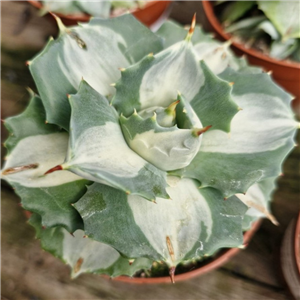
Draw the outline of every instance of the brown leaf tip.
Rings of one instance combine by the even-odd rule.
[[[46,175],[56,171],[63,170],[63,169],[62,165],[58,165],[50,169],[46,172],[43,174]]]

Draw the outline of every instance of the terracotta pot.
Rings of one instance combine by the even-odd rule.
[[[295,97],[295,99],[292,104],[295,112],[300,118],[300,63],[283,60],[277,60],[261,53],[253,49],[247,48],[241,44],[234,42],[232,44],[232,48],[237,55],[245,55],[247,58],[250,64],[262,67],[265,71],[271,71],[273,79],[280,85]],[[207,1],[202,1],[203,8],[210,26],[210,29],[214,31],[218,39],[223,40],[228,40],[232,37],[229,34],[225,33],[221,24],[214,13],[213,2]]]
[[[183,274],[175,275],[175,282],[183,281],[202,275],[219,267],[225,263],[231,258],[241,250],[238,248],[230,248],[232,249],[221,250],[213,260],[207,263],[203,263],[205,264],[199,268]],[[118,276],[120,277],[113,278],[113,280],[122,281],[122,282],[138,284],[150,284],[167,283],[171,283],[170,277],[163,277],[141,278],[130,277],[122,276]],[[257,220],[252,226],[250,230],[244,233],[244,244],[247,245],[251,239],[254,234],[258,229],[261,224],[261,220]]]
[[[168,8],[172,1],[152,1],[148,3],[142,8],[138,8],[132,11],[132,14],[141,22],[146,26],[150,26],[152,25],[161,18]],[[57,16],[60,17],[63,23],[68,26],[75,25],[79,22],[88,22],[91,16],[87,14],[82,13],[77,15],[64,15],[60,13],[56,13]],[[33,0],[28,0],[28,2],[40,10],[43,6],[41,2]]]
[[[285,281],[288,288],[295,299],[300,299],[300,288],[299,290],[300,282],[300,212],[298,218],[291,221],[285,232],[282,242],[280,252],[281,268],[283,277]]]

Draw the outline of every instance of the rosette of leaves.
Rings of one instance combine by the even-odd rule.
[[[220,14],[220,18],[226,29],[226,31],[251,47],[251,46],[277,59],[289,59],[300,62],[300,4],[298,0],[296,1],[231,1],[233,2],[221,1],[225,7]]]
[[[101,1],[93,0],[95,1],[87,0],[63,0],[59,1],[53,0],[43,0],[42,2],[43,6],[41,10],[41,14],[44,14],[48,12],[60,13],[64,15],[71,15],[76,14],[76,15],[85,13],[95,17],[109,18],[112,11],[116,10],[123,13],[127,10],[132,9],[143,6],[145,1],[136,1],[132,0],[122,1],[115,1],[109,0],[105,1]]]
[[[33,95],[29,106],[21,115],[7,119],[5,125],[11,134],[5,144],[8,154],[2,175],[21,197],[23,207],[34,213],[30,222],[36,229],[43,247],[70,265],[74,276],[84,272],[104,273],[111,276],[132,275],[139,269],[148,269],[154,261],[163,262],[169,267],[172,281],[177,264],[213,255],[221,247],[240,247],[243,243],[243,230],[256,218],[255,214],[244,215],[250,206],[269,216],[268,202],[275,178],[281,173],[281,165],[285,157],[294,146],[293,138],[297,126],[290,108],[291,97],[274,83],[268,74],[247,66],[245,61],[232,57],[227,45],[217,45],[196,26],[194,20],[188,33],[176,24],[167,22],[156,35],[136,21],[130,14],[109,20],[93,19],[90,23],[66,29],[59,21],[60,35],[57,40],[51,39],[45,49],[28,64],[40,95]]]

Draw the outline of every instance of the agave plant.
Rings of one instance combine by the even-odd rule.
[[[111,11],[118,10],[124,13],[127,9],[132,9],[143,6],[145,1],[136,1],[132,0],[122,1],[113,1],[109,0],[105,1],[77,0],[63,0],[59,1],[51,0],[42,0],[43,7],[41,9],[41,14],[44,14],[50,11],[56,13],[60,13],[66,15],[79,14],[86,13],[92,16],[105,18],[109,18]]]
[[[150,268],[154,261],[168,265],[172,281],[178,264],[212,255],[222,247],[240,247],[243,243],[243,232],[262,212],[276,222],[268,208],[271,193],[285,157],[294,146],[293,137],[298,126],[290,108],[291,97],[273,82],[269,75],[256,68],[248,67],[244,60],[233,57],[227,44],[220,45],[195,26],[195,18],[188,32],[172,22],[166,22],[156,35],[129,15],[111,19],[93,19],[89,23],[66,29],[58,19],[60,34],[57,40],[51,39],[45,49],[28,64],[40,95],[33,94],[29,106],[21,115],[7,119],[5,124],[11,135],[5,143],[8,153],[2,175],[13,187],[22,200],[22,206],[33,213],[29,223],[35,227],[43,248],[60,258],[72,267],[72,277],[84,272],[103,273],[111,276],[126,275],[132,276],[137,270]]]
[[[300,23],[299,19],[300,9],[299,1],[233,1],[226,4],[220,15],[221,20],[226,28],[226,32],[233,34],[233,36],[244,42],[249,46],[253,46],[273,57],[277,59],[289,59],[300,62]]]

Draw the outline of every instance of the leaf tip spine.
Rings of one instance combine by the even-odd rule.
[[[116,83],[111,83],[110,86],[115,87],[116,85]]]
[[[43,174],[46,175],[56,171],[63,170],[63,166],[62,165],[58,165],[50,169],[46,172]]]
[[[228,83],[231,88],[234,84],[234,82],[230,82]]]
[[[203,128],[200,129],[196,128],[192,131],[192,133],[193,135],[198,137],[199,136],[208,130],[212,127],[212,125],[208,125],[210,126],[207,126]]]
[[[175,284],[175,272],[176,268],[177,267],[173,266],[169,268],[169,272],[170,278],[172,283]]]
[[[121,72],[125,72],[127,70],[124,68],[118,68]]]
[[[128,190],[125,191],[126,195],[130,195],[132,193]]]
[[[26,66],[30,66],[32,62],[33,61],[27,60],[25,63]]]
[[[136,259],[130,259],[128,260],[129,262],[130,267],[131,266],[135,260]]]
[[[154,57],[154,53],[152,52],[147,55],[147,56],[151,58]]]
[[[196,23],[196,12],[193,16],[190,28],[189,29],[188,33],[185,39],[185,40],[189,42],[189,40],[190,42],[193,35]]]

